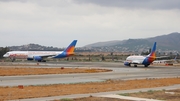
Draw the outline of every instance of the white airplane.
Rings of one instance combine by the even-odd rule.
[[[159,59],[152,62],[156,64],[163,63],[178,63],[177,57],[179,56],[179,53],[177,53],[174,59],[167,59],[165,58],[170,58],[170,56],[165,56],[157,57],[155,58]]]
[[[3,57],[9,58],[13,61],[12,62],[16,60],[14,59],[21,59],[34,60],[40,62],[45,62],[47,61],[43,59],[46,58],[62,58],[74,55],[74,52],[75,46],[77,42],[77,40],[75,40],[63,51],[10,51],[3,55]]]
[[[137,67],[137,65],[144,65],[144,67],[148,67],[156,58],[155,52],[156,50],[156,42],[155,42],[151,52],[149,55],[145,56],[135,56],[137,55],[127,57],[125,62],[124,63],[125,66],[131,66],[131,64],[134,64],[134,67]]]

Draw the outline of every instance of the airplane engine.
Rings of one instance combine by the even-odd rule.
[[[33,57],[35,61],[42,61],[42,57],[38,56],[35,56]]]
[[[125,61],[124,64],[126,66],[130,66],[129,62]]]

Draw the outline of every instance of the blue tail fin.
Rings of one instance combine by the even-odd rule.
[[[154,61],[156,57],[156,52],[155,54],[156,48],[156,42],[154,42],[154,45],[153,45],[151,53],[146,57],[142,63],[143,64],[147,67],[149,65]]]
[[[62,58],[74,55],[74,52],[75,46],[77,42],[77,40],[74,40],[62,53],[55,56],[52,58]]]
[[[152,48],[151,52],[149,56],[154,57],[155,59],[156,55],[155,57],[156,46],[156,42],[154,42],[154,44]]]
[[[63,51],[66,52],[74,52],[75,46],[77,42],[77,40],[75,40]]]

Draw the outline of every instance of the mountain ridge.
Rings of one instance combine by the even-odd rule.
[[[154,42],[157,42],[157,51],[180,51],[180,33],[176,32],[168,34],[167,34],[154,37],[146,38],[133,39],[121,40],[113,40],[111,41],[99,42],[87,45],[83,47],[76,47],[76,51],[82,52],[86,51],[87,52],[139,52],[148,51],[152,46]],[[16,50],[23,51],[61,51],[65,49],[63,48],[59,48],[51,46],[42,46],[38,44],[34,44],[32,43],[30,44],[18,46],[9,46],[8,48],[11,50],[18,51]]]
[[[100,48],[106,47],[106,48],[108,47],[117,51],[132,51],[134,49],[136,51],[140,51],[144,50],[148,48],[151,48],[153,43],[156,42],[157,42],[158,49],[161,51],[175,50],[180,51],[180,33],[176,32],[174,32],[172,33],[163,35],[147,38],[131,39],[124,40],[120,41],[122,40],[111,41],[101,42],[100,46],[99,43],[100,42],[89,44],[83,47],[86,47],[95,48],[102,47]],[[111,44],[108,43],[111,42]],[[109,50],[112,51],[114,50]],[[118,48],[120,49],[117,49]]]

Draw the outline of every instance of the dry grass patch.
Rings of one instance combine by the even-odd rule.
[[[180,101],[180,89],[175,89],[177,90],[162,90],[156,91],[150,90],[146,92],[133,93],[129,93],[121,94],[120,95],[130,96],[142,98],[157,99],[158,100],[173,101]]]
[[[124,90],[134,89],[143,88],[151,88],[155,87],[168,86],[176,84],[180,84],[180,78],[165,78],[163,79],[151,79],[133,80],[124,81],[120,80],[110,80],[103,82],[82,83],[74,84],[61,84],[51,85],[33,86],[26,86],[22,89],[21,89],[17,87],[0,87],[0,100],[20,99],[27,98],[47,97],[52,96],[66,95],[75,94],[95,93],[111,91]]]
[[[96,69],[80,68],[66,68],[62,67],[58,68],[38,68],[26,67],[28,68],[24,67],[25,68],[17,67],[9,67],[3,66],[5,67],[0,67],[0,76],[8,76],[23,75],[35,75],[50,74],[63,74],[78,73],[91,73],[104,72],[108,72],[113,70],[105,69]]]

